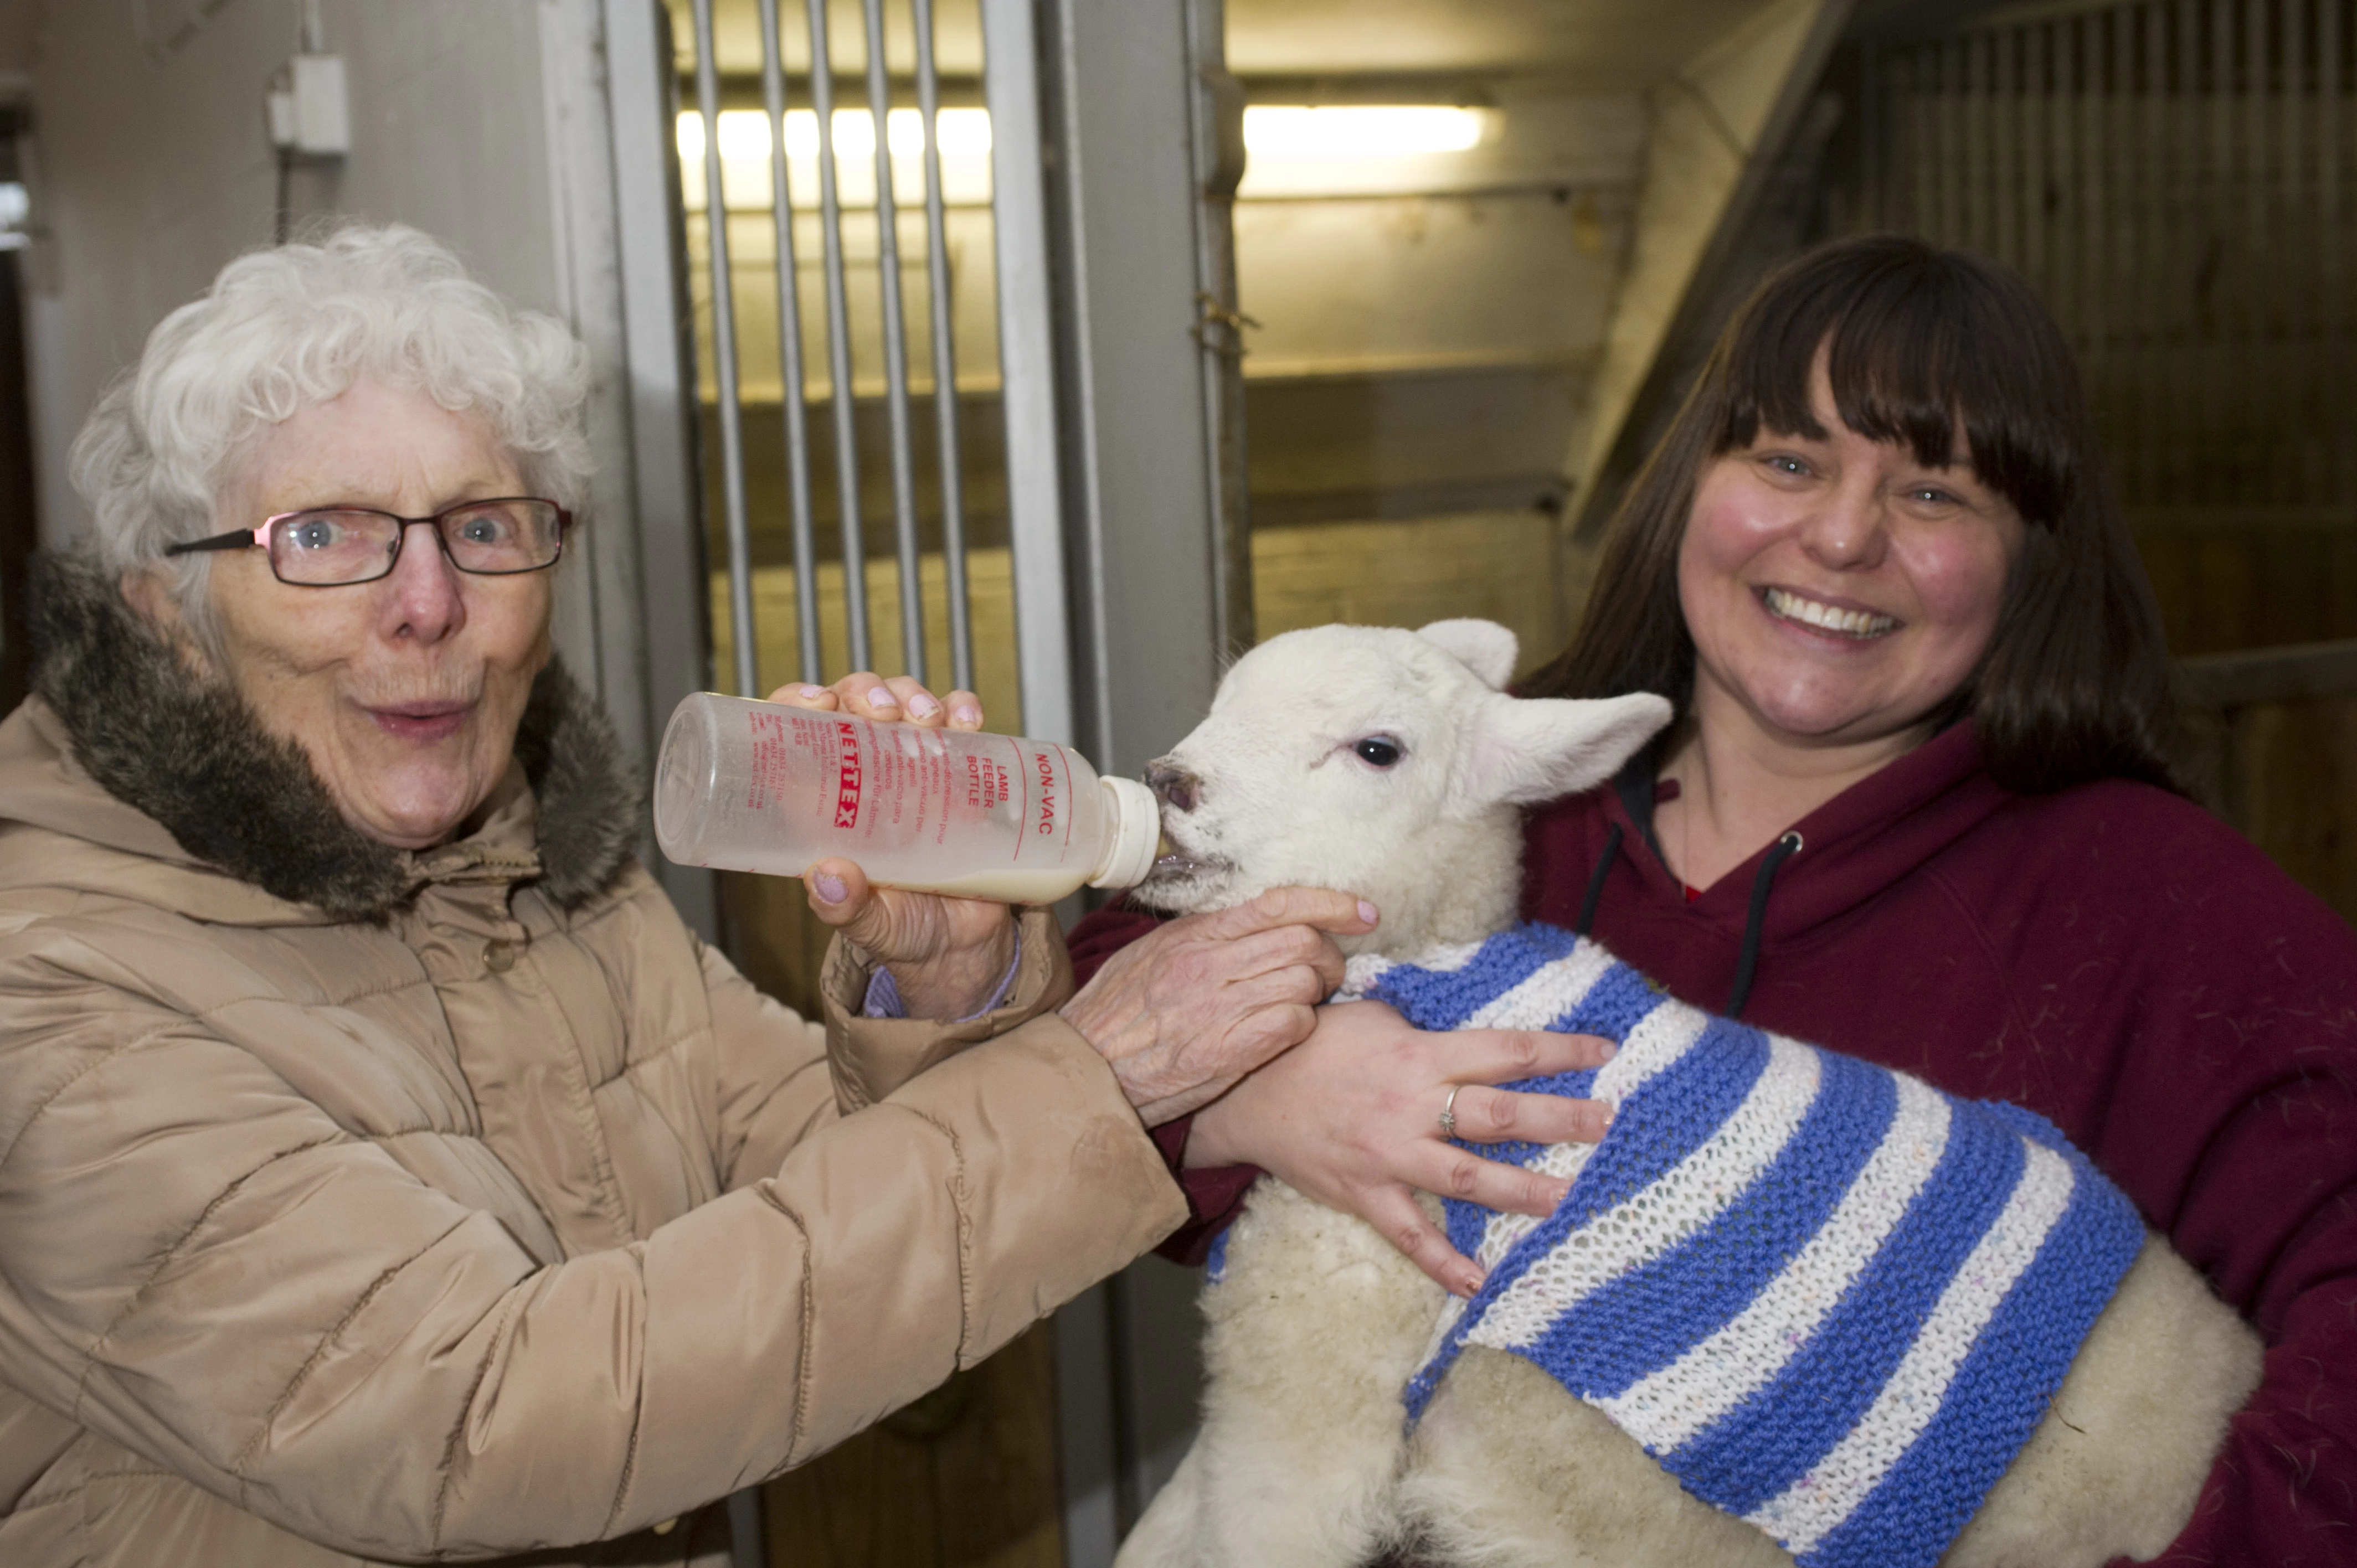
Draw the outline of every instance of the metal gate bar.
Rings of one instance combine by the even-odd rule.
[[[786,97],[777,0],[758,0],[763,44],[762,74],[766,112],[770,124],[780,369],[780,406],[789,467],[789,490],[795,575],[799,680],[814,684],[823,681],[818,607],[813,508],[806,409],[806,372],[798,288],[798,267],[786,155]],[[750,641],[749,625],[738,632],[740,639]]]
[[[718,78],[713,42],[712,0],[694,0],[694,14],[697,45],[697,92],[705,129],[704,154],[716,367],[721,441],[736,686],[740,696],[757,696],[749,542],[743,470],[743,448],[737,386],[734,314],[718,126]]]
[[[842,213],[834,142],[834,96],[825,0],[806,0],[811,47],[811,92],[817,123],[822,231],[829,344],[830,383],[849,661],[854,670],[867,670],[872,663],[868,620],[845,264],[842,241]]]
[[[951,276],[946,235],[945,201],[939,147],[939,91],[932,0],[912,0],[917,48],[917,87],[922,128],[929,295],[937,441],[951,652],[951,685],[972,690],[974,679],[964,539],[964,511]]]
[[[1063,533],[1065,508],[1058,398],[1051,251],[1046,175],[1039,151],[1045,144],[1039,38],[1030,0],[982,0],[985,97],[992,130],[991,161],[1001,383],[1003,388],[1012,588],[1024,734],[1069,744],[1077,739],[1076,697]]]
[[[919,542],[916,519],[902,283],[899,256],[898,211],[888,132],[889,97],[881,0],[864,0],[866,73],[873,131],[879,271],[893,503],[899,561],[904,669],[921,680],[924,669]]]

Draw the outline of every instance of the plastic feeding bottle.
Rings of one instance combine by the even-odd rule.
[[[1159,841],[1158,804],[1137,780],[1098,777],[1083,757],[1062,745],[996,735],[922,728],[705,693],[683,699],[669,722],[656,768],[654,809],[658,842],[668,857],[683,864],[792,876],[830,856],[853,860],[877,885],[1024,904],[1050,904],[1084,886],[1122,889],[1146,879]]]

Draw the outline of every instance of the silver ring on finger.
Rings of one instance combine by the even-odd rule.
[[[1457,1119],[1454,1112],[1455,1101],[1464,1085],[1458,1084],[1451,1086],[1445,1106],[1438,1118],[1438,1123],[1444,1136],[1454,1138],[1457,1133]]]

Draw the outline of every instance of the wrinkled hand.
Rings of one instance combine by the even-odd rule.
[[[1325,932],[1356,935],[1374,929],[1378,916],[1372,906],[1342,892],[1283,886],[1230,909],[1175,919],[1118,951],[1060,1012],[1112,1066],[1126,1095],[1149,1127],[1195,1110],[1224,1093],[1250,1072],[1309,1036],[1317,1004],[1342,982],[1343,956]]]
[[[816,863],[803,873],[811,907],[822,921],[842,931],[890,971],[907,1011],[913,1017],[952,1018],[967,1016],[986,1003],[1013,960],[1016,938],[1011,910],[996,902],[871,886],[858,865],[847,859],[833,858]],[[770,702],[925,727],[978,730],[984,722],[980,700],[972,692],[952,691],[944,703],[912,677],[882,678],[863,671],[826,687],[795,683],[770,693]]]
[[[1539,1215],[1550,1213],[1569,1189],[1567,1182],[1481,1158],[1449,1142],[1438,1124],[1453,1087],[1457,1135],[1469,1142],[1592,1143],[1603,1136],[1609,1116],[1602,1101],[1498,1090],[1494,1083],[1598,1067],[1611,1057],[1613,1047],[1597,1036],[1508,1030],[1419,1031],[1382,1004],[1362,1001],[1323,1007],[1308,1037],[1198,1115],[1189,1134],[1187,1165],[1257,1165],[1318,1201],[1366,1220],[1436,1282],[1458,1295],[1470,1295],[1481,1283],[1482,1271],[1454,1249],[1415,1200],[1414,1189],[1467,1200],[1498,1210]]]

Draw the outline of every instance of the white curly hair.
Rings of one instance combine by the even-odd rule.
[[[249,522],[216,517],[216,496],[231,456],[255,430],[339,395],[364,375],[422,391],[445,409],[484,415],[516,461],[528,489],[578,511],[593,464],[582,418],[591,381],[587,350],[563,323],[545,314],[514,307],[472,277],[450,248],[412,227],[348,224],[310,242],[256,250],[228,263],[205,295],[172,312],[151,332],[140,359],[107,389],[76,438],[70,457],[70,481],[95,513],[95,553],[113,575],[163,563],[165,547]],[[176,598],[200,640],[207,640],[208,553],[174,557]]]

